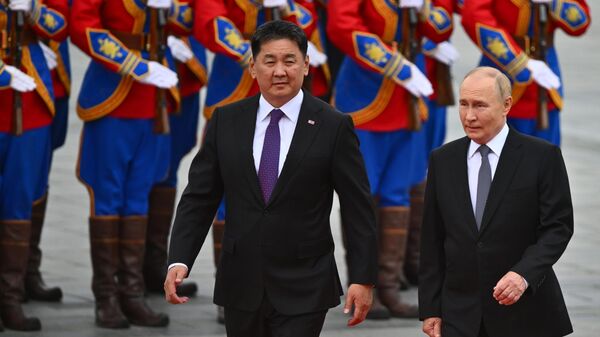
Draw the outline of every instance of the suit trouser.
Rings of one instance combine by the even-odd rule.
[[[322,329],[326,315],[327,310],[297,315],[285,315],[276,311],[265,295],[261,304],[257,311],[249,312],[225,307],[225,324],[228,337],[318,337]]]

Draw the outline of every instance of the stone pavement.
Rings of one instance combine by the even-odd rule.
[[[91,290],[91,270],[87,221],[89,205],[88,191],[76,180],[75,173],[81,124],[74,111],[75,101],[88,58],[72,47],[74,81],[67,144],[56,153],[51,178],[47,221],[42,241],[44,256],[42,269],[48,285],[60,285],[66,295],[61,304],[26,303],[26,312],[37,315],[42,321],[43,331],[36,333],[20,333],[6,330],[1,336],[93,337],[118,336],[193,336],[211,337],[224,336],[224,328],[215,322],[216,309],[212,304],[213,273],[212,248],[209,241],[202,249],[191,276],[199,285],[199,295],[186,305],[170,306],[159,295],[149,299],[152,305],[170,314],[171,324],[168,328],[155,329],[135,327],[129,330],[117,331],[99,329],[94,326],[93,301]],[[584,38],[572,39],[559,32],[556,40],[563,67],[566,95],[563,122],[563,151],[570,177],[575,209],[575,234],[566,252],[556,266],[575,329],[574,337],[595,337],[600,324],[600,226],[597,222],[600,217],[600,185],[598,181],[600,161],[600,119],[597,112],[600,105],[600,91],[597,84],[600,66],[593,55],[600,55],[600,28],[594,23]],[[340,306],[330,310],[322,336],[374,336],[381,337],[396,336],[409,337],[424,336],[420,331],[420,323],[416,320],[394,319],[382,322],[368,321],[358,327],[350,329],[345,327],[346,318]],[[459,49],[462,57],[454,68],[456,83],[477,62],[478,54],[463,32],[461,27],[457,27],[453,40]],[[341,276],[345,274],[336,205],[333,207],[332,224],[337,245],[336,254]],[[456,109],[451,109],[448,114],[449,125],[448,140],[462,136]],[[187,156],[180,169],[180,191],[184,187],[191,156]],[[416,289],[401,293],[406,298],[416,304]],[[594,10],[600,10],[600,3],[589,1]]]

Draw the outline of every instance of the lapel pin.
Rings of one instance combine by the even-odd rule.
[[[315,125],[315,121],[310,119],[308,120],[308,124],[313,125]]]

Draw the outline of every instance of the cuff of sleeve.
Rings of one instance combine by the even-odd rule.
[[[183,263],[173,263],[168,266],[168,270],[169,270],[174,267],[177,266],[181,266],[185,268],[187,269],[185,270],[189,270],[189,268]]]

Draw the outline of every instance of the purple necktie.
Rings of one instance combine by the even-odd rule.
[[[260,185],[265,203],[269,202],[270,197],[278,178],[279,159],[280,151],[280,137],[279,122],[284,114],[280,109],[273,109],[270,114],[270,122],[266,130],[262,152],[258,174]]]

